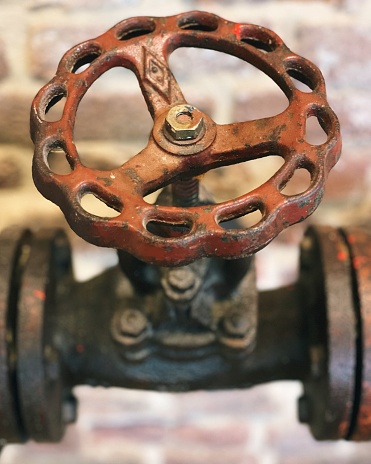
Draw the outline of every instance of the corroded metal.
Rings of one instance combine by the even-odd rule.
[[[53,320],[56,314],[57,300],[61,297],[70,273],[69,247],[63,232],[54,230],[42,231],[36,234],[11,228],[0,235],[0,248],[1,252],[0,267],[0,390],[1,397],[0,438],[6,442],[20,442],[30,439],[37,441],[59,441],[63,435],[65,424],[73,419],[73,410],[76,406],[68,384],[68,378],[62,367],[53,339],[55,335]]]
[[[371,296],[371,232],[350,226],[343,230],[330,227],[316,227],[309,230],[302,242],[301,273],[299,281],[287,287],[257,294],[252,260],[208,260],[181,268],[163,269],[143,263],[127,266],[124,262],[88,282],[74,282],[71,275],[68,244],[60,231],[41,231],[35,234],[13,230],[3,232],[0,237],[1,260],[0,325],[0,391],[2,396],[0,426],[0,438],[10,442],[24,441],[29,438],[40,441],[54,441],[60,438],[66,423],[73,420],[76,406],[70,390],[76,385],[86,384],[173,391],[246,387],[273,380],[294,379],[304,381],[304,394],[298,403],[301,422],[306,422],[317,439],[369,440],[371,436],[370,414],[371,394],[369,317]],[[137,279],[138,269],[145,286],[141,286]]]
[[[256,316],[259,318],[255,343],[246,350],[241,332],[225,333],[222,319],[214,319],[215,331],[204,329],[208,321],[213,325],[207,310],[203,321],[196,321],[186,310],[177,316],[172,312],[168,313],[166,302],[157,302],[161,297],[160,289],[153,288],[147,295],[138,294],[119,268],[112,268],[90,281],[75,284],[59,301],[56,310],[57,348],[72,384],[109,385],[119,387],[177,392],[201,389],[239,388],[279,379],[303,379],[308,365],[304,335],[304,320],[300,307],[300,295],[296,286],[260,294]],[[224,309],[241,310],[240,315],[248,312],[257,292],[250,275],[250,294],[243,298],[231,288],[216,284],[219,300],[212,308],[216,314]],[[210,275],[204,282],[210,295],[213,282]],[[237,296],[236,300],[227,296],[230,292]],[[205,292],[203,302],[207,303]],[[237,314],[232,310],[230,316]],[[242,279],[241,285],[247,284]]]
[[[42,194],[59,205],[73,230],[91,243],[124,250],[146,262],[159,265],[184,265],[199,258],[213,256],[225,258],[248,256],[265,246],[283,229],[305,218],[315,210],[322,197],[326,176],[339,157],[341,145],[338,120],[327,102],[323,77],[316,66],[289,50],[279,37],[270,30],[258,26],[229,22],[209,13],[191,12],[165,18],[141,17],[124,20],[101,36],[78,45],[65,54],[58,67],[57,74],[36,96],[31,110],[31,130],[35,148],[33,171],[35,183]],[[277,116],[235,124],[218,125],[206,114],[199,115],[204,127],[190,139],[173,140],[164,128],[166,117],[173,108],[187,103],[168,66],[169,55],[179,47],[209,48],[231,54],[252,64],[271,77],[289,98],[288,108]],[[78,104],[94,81],[106,71],[117,66],[123,66],[135,72],[154,123],[147,147],[119,168],[108,171],[92,170],[83,165],[73,141],[73,132]],[[280,155],[286,162],[271,179],[261,186],[237,199],[215,204],[185,206],[171,205],[150,205],[142,199],[150,193],[184,178],[197,176],[219,166],[243,162],[271,155]],[[86,212],[81,205],[81,198],[89,192],[118,212],[114,218],[99,217]],[[282,191],[298,168],[305,168],[311,175],[310,185],[302,194],[287,196]],[[327,135],[326,143],[312,146],[306,139],[306,120],[312,116],[316,116]],[[56,174],[48,165],[48,153],[57,147],[63,149],[72,172],[65,175]],[[256,211],[262,212],[262,219],[252,227],[226,230],[223,223]],[[47,122],[46,113],[62,97],[66,98],[63,114],[59,121]],[[310,87],[310,92],[301,92],[291,78],[299,79]],[[77,73],[80,67],[86,64],[90,66]]]
[[[43,230],[33,235],[30,245],[29,254],[24,271],[19,295],[16,333],[17,343],[17,385],[19,406],[22,411],[23,422],[27,435],[36,441],[59,441],[63,435],[65,424],[63,416],[63,402],[69,399],[65,397],[65,390],[67,381],[53,340],[52,321],[54,310],[60,287],[70,272],[71,267],[68,242],[63,232],[54,230]]]
[[[330,227],[317,227],[309,230],[302,243],[301,270],[301,285],[303,297],[303,308],[305,312],[308,330],[307,340],[310,363],[310,369],[304,383],[304,394],[299,403],[299,419],[309,424],[314,437],[320,440],[331,440],[348,438],[352,425],[356,379],[357,350],[356,345],[357,332],[356,319],[354,308],[352,278],[352,264],[347,244],[340,230]]]
[[[17,396],[17,351],[16,328],[18,313],[18,307],[19,289],[22,281],[22,277],[29,250],[30,232],[16,229],[7,229],[0,234],[0,351],[0,437],[10,442],[20,442],[24,441],[26,434],[19,408]]]
[[[353,426],[349,438],[356,441],[367,440],[371,440],[371,233],[369,229],[356,227],[348,227],[343,231],[348,244],[352,263],[352,270],[355,312],[357,317],[356,337],[357,355],[357,366],[355,370],[356,383],[353,418]]]
[[[299,416],[302,421],[308,423],[315,438],[322,440],[346,439],[356,441],[371,440],[371,269],[371,233],[369,228],[351,227],[340,229],[329,227],[317,227],[308,232],[302,244],[302,267],[301,286],[306,295],[305,307],[308,330],[308,350],[310,357],[310,369],[304,383],[304,394],[299,402]]]

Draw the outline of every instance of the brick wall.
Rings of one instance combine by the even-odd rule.
[[[64,224],[64,220],[56,207],[42,198],[33,186],[30,176],[32,148],[29,138],[28,120],[30,103],[37,90],[53,76],[59,59],[66,50],[80,41],[96,36],[126,17],[141,15],[170,15],[193,9],[207,10],[231,20],[259,24],[270,28],[279,34],[291,49],[315,62],[326,78],[329,100],[340,118],[344,142],[343,158],[330,177],[324,202],[311,221],[338,224],[367,221],[371,203],[369,181],[371,174],[370,147],[371,135],[371,0],[288,0],[109,0],[0,0],[0,194],[2,209],[0,228],[10,224],[31,225]],[[175,395],[80,388],[78,392],[81,401],[80,418],[76,426],[71,426],[63,443],[57,446],[29,444],[25,447],[9,446],[0,461],[5,464],[42,462],[107,463],[195,464],[208,462],[246,464],[369,463],[370,445],[315,443],[305,427],[296,423],[295,400],[301,390],[298,384],[281,383],[259,387],[249,391]],[[285,97],[269,79],[245,63],[211,51],[184,49],[176,51],[171,59],[171,66],[188,100],[208,113],[219,123],[269,116],[282,110],[286,103]],[[145,145],[151,122],[133,75],[124,70],[107,73],[90,91],[79,110],[76,131],[76,142],[83,160],[93,166],[120,163]],[[278,285],[295,277],[298,242],[305,226],[299,225],[286,232],[258,256],[259,283],[261,287]],[[261,181],[274,164],[258,162],[249,169],[231,167],[221,173],[209,174],[204,178],[209,188],[222,199],[233,197]],[[98,251],[73,237],[76,248],[76,266],[81,277],[114,260],[109,252]]]

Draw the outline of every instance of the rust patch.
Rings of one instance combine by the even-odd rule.
[[[131,180],[135,181],[138,184],[142,183],[142,180],[135,170],[131,168],[127,169],[126,168],[125,172]]]
[[[97,178],[98,181],[102,181],[106,187],[108,187],[112,185],[113,181],[113,180],[108,177],[97,177]]]

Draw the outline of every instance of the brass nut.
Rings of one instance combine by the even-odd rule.
[[[203,114],[198,109],[193,106],[185,104],[177,105],[170,109],[165,119],[165,129],[172,138],[179,141],[196,139],[201,133],[204,127],[204,121]]]

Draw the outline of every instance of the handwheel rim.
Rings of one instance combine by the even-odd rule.
[[[329,171],[338,160],[341,144],[338,120],[326,100],[324,80],[319,70],[310,62],[290,51],[276,34],[258,26],[230,22],[208,13],[192,12],[166,18],[141,17],[124,20],[97,38],[76,46],[66,53],[59,64],[56,76],[36,96],[31,109],[31,130],[35,144],[33,172],[35,182],[40,192],[60,207],[73,230],[88,241],[97,245],[123,249],[149,263],[163,265],[185,264],[205,256],[228,258],[247,256],[261,249],[285,228],[306,218],[315,210],[323,195],[324,185]],[[201,173],[223,164],[232,164],[231,149],[223,145],[223,138],[231,137],[236,125],[214,126],[215,134],[206,148],[182,159],[159,142],[159,121],[171,107],[185,100],[168,66],[167,57],[180,46],[194,46],[225,51],[253,64],[272,78],[289,98],[289,107],[277,116],[239,124],[242,135],[234,138],[238,163],[279,152],[286,162],[275,175],[260,187],[235,199],[213,205],[182,208],[147,204],[142,197],[185,175],[193,162]],[[154,118],[154,130],[145,149],[130,161],[115,169],[108,171],[91,170],[82,164],[73,141],[73,131],[78,105],[88,89],[103,73],[116,66],[125,66],[135,71],[150,111]],[[118,212],[117,217],[109,218],[95,216],[81,208],[81,197],[90,192]],[[286,196],[281,192],[295,171],[303,166],[311,175],[310,185],[301,195]],[[72,169],[71,175],[59,175],[52,172],[47,162],[48,152],[54,146],[60,146],[65,152]],[[305,141],[304,125],[307,117],[317,116],[327,135],[326,143],[314,146]],[[263,217],[256,225],[244,229],[226,230],[221,223],[238,217],[258,209]],[[45,122],[45,112],[51,100],[60,96],[66,97],[63,115],[59,121]],[[181,225],[185,231],[178,236],[162,237],[150,231],[148,225],[155,222],[168,226]],[[295,87],[291,78],[299,74],[312,86],[311,94],[303,93]],[[254,132],[265,135],[260,143],[244,150],[239,148],[247,136],[254,140]],[[74,70],[78,64],[92,58],[90,66],[78,75]],[[157,80],[151,71],[153,63],[161,70],[163,79]],[[290,118],[298,122],[287,129]],[[264,124],[266,133],[258,128]],[[139,30],[144,34],[135,37]]]

